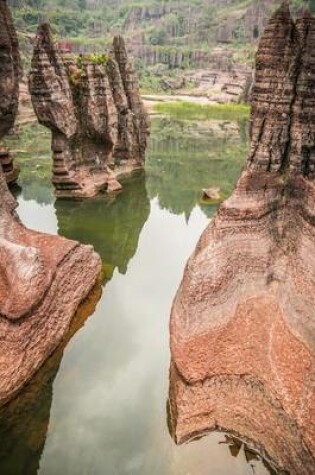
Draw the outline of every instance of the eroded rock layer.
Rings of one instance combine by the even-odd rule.
[[[84,325],[87,318],[94,313],[95,307],[100,297],[101,285],[96,285],[85,301],[80,307],[71,323],[70,328],[58,348],[15,399],[0,409],[0,474],[35,475],[38,471],[40,460],[45,444],[49,423],[53,393],[53,384],[63,357],[64,350],[72,337]]]
[[[294,23],[286,2],[272,18],[261,40],[257,56],[251,124],[252,142],[246,169],[241,176],[233,194],[220,208],[216,216],[203,234],[185,270],[184,276],[173,305],[170,328],[172,354],[170,392],[171,422],[174,438],[179,443],[212,430],[226,430],[249,442],[282,473],[294,475],[312,475],[315,471],[315,260],[315,212],[314,162],[315,138],[314,93],[315,85],[315,19],[306,13]]]
[[[0,1],[0,56],[1,60],[0,83],[0,114],[2,119],[0,123],[0,138],[13,127],[15,118],[18,108],[18,97],[20,70],[20,61],[18,49],[18,40],[13,26],[11,14],[4,1]],[[0,144],[0,167],[2,167],[7,182],[12,183],[16,181],[19,173],[19,169],[13,160],[12,156],[7,149]]]
[[[135,72],[127,54],[123,39],[119,37],[114,38],[113,51],[108,54],[75,57],[61,54],[54,44],[49,24],[44,24],[39,27],[35,45],[30,78],[30,89],[34,108],[40,123],[52,130],[53,172],[53,180],[57,197],[92,197],[102,190],[115,191],[122,187],[116,179],[121,175],[144,166],[146,144],[150,128],[149,120],[140,96]]]
[[[12,398],[31,377],[58,345],[67,331],[78,306],[87,295],[97,280],[101,266],[100,259],[91,246],[83,246],[76,242],[59,237],[39,233],[25,228],[20,221],[15,211],[16,203],[8,189],[3,172],[0,165],[0,340],[0,405]],[[0,138],[12,127],[17,108],[18,86],[15,76],[19,70],[19,61],[13,28],[5,1],[0,1],[0,25],[9,25],[8,29],[0,28],[0,89],[4,102],[0,104]],[[11,71],[9,81],[7,71]]]

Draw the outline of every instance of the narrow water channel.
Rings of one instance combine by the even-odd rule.
[[[216,205],[201,203],[201,188],[219,187],[223,197],[229,195],[244,163],[248,144],[246,124],[221,122],[171,122],[166,119],[155,119],[147,157],[146,172],[134,176],[125,183],[124,191],[115,197],[104,196],[84,201],[55,201],[50,180],[50,156],[49,133],[38,126],[29,127],[16,138],[10,138],[10,147],[15,149],[22,168],[20,190],[16,190],[19,205],[18,212],[24,224],[39,231],[56,233],[94,245],[104,261],[102,286],[96,290],[77,317],[70,341],[65,343],[47,363],[19,398],[0,412],[0,475],[126,475],[266,475],[270,473],[259,458],[226,434],[215,433],[195,442],[177,447],[169,434],[167,420],[167,408],[170,358],[168,325],[171,305],[182,276],[185,264],[203,230],[215,212]]]

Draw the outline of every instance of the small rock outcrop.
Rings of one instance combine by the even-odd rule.
[[[49,24],[42,24],[38,30],[35,45],[29,84],[34,108],[40,123],[52,130],[53,172],[53,181],[57,197],[91,197],[104,190],[115,191],[122,188],[117,179],[120,175],[128,173],[144,166],[146,144],[150,129],[149,120],[140,96],[135,72],[127,54],[123,39],[119,37],[114,37],[113,50],[110,54],[79,56],[76,60],[73,56],[60,54],[55,45]]]
[[[3,171],[0,165],[0,335],[1,339],[0,352],[0,406],[13,397],[29,380],[62,340],[80,303],[87,295],[98,279],[101,267],[100,259],[91,246],[84,246],[61,237],[42,234],[25,228],[15,212],[16,202],[8,190]],[[12,127],[17,109],[18,87],[19,59],[13,26],[6,2],[1,0],[0,5],[0,88],[2,101],[0,103],[0,138]]]
[[[221,205],[216,216],[205,231],[186,267],[183,279],[173,305],[170,325],[172,357],[170,379],[171,429],[177,444],[213,430],[223,430],[238,436],[260,452],[281,474],[312,475],[315,471],[315,261],[314,257],[315,235],[315,112],[314,104],[315,72],[315,19],[307,12],[294,22],[286,2],[272,17],[261,40],[256,60],[256,76],[252,94],[253,100],[251,123],[252,142],[246,168],[239,180],[233,195]]]

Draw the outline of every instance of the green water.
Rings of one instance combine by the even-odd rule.
[[[245,159],[248,141],[246,124],[219,122],[171,122],[165,119],[155,120],[147,158],[146,172],[135,175],[125,183],[124,191],[115,197],[102,196],[86,201],[55,201],[50,183],[50,134],[38,126],[26,128],[18,137],[7,140],[11,149],[15,149],[22,168],[20,182],[21,190],[15,189],[19,204],[19,215],[25,224],[37,230],[61,234],[93,245],[102,257],[104,273],[102,295],[98,302],[99,294],[87,304],[88,308],[73,330],[73,336],[68,343],[59,349],[16,400],[0,412],[0,475],[115,475],[265,475],[269,473],[258,458],[247,462],[245,450],[235,452],[223,434],[215,433],[193,443],[177,447],[169,435],[167,423],[168,374],[170,357],[168,324],[171,304],[181,279],[185,264],[199,237],[215,210],[215,206],[203,204],[200,199],[202,187],[219,186],[226,197],[232,190]]]

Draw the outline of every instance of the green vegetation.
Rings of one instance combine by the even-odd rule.
[[[252,66],[258,38],[262,31],[266,18],[282,0],[268,1],[264,2],[264,7],[260,9],[258,0],[239,0],[218,2],[217,0],[8,0],[12,7],[15,24],[17,28],[22,52],[23,63],[27,72],[29,66],[32,47],[32,40],[39,22],[48,20],[56,34],[58,43],[70,45],[73,53],[84,53],[96,55],[95,64],[104,64],[99,56],[110,46],[114,34],[122,33],[132,47],[139,75],[141,89],[147,91],[158,92],[181,89],[180,82],[172,77],[172,72],[176,74],[181,70],[205,69],[210,64],[216,69],[228,70],[241,65]],[[315,11],[315,0],[291,0],[292,8],[297,11],[308,3]],[[165,66],[166,70],[160,74],[156,74],[155,66]],[[189,75],[185,79],[185,89],[190,88]]]
[[[219,187],[222,198],[229,196],[232,192],[247,155],[249,142],[247,121],[201,121],[177,120],[166,118],[152,120],[152,133],[146,163],[146,186],[150,199],[157,197],[160,206],[175,214],[185,214],[187,220],[197,203],[207,216],[211,217],[216,210],[217,205],[202,203],[202,188]]]
[[[88,44],[92,39],[97,46],[102,38],[108,39],[112,32],[123,32],[127,37],[142,34],[145,43],[169,51],[179,48],[182,52],[192,47],[200,49],[207,48],[212,43],[216,43],[215,38],[221,28],[223,32],[226,22],[232,19],[233,23],[232,37],[237,44],[248,44],[252,36],[255,36],[255,25],[253,25],[253,31],[249,31],[244,20],[247,9],[255,5],[258,0],[236,0],[232,2],[224,2],[220,5],[216,2],[205,0],[88,0],[9,0],[9,4],[12,8],[15,21],[17,28],[23,32],[34,33],[39,22],[43,20],[49,20],[52,26],[60,37],[73,41],[78,40],[82,46],[85,38]],[[296,9],[308,4],[315,10],[315,0],[292,0],[292,5]],[[275,6],[282,1],[275,0]]]
[[[17,135],[7,136],[4,141],[5,144],[10,150],[14,154],[16,162],[20,165],[21,171],[18,183],[22,187],[23,197],[27,200],[34,199],[38,202],[47,204],[53,202],[53,189],[51,183],[51,170],[52,166],[51,151],[51,132],[47,129],[35,123],[23,126]]]
[[[211,119],[218,120],[240,120],[249,119],[250,107],[246,105],[237,104],[229,105],[231,104],[213,105],[184,102],[176,101],[171,102],[157,103],[154,107],[156,112],[162,115],[166,115],[177,120],[207,120]]]
[[[100,65],[106,65],[108,61],[108,54],[99,54],[93,53],[88,56],[87,60],[93,64]]]

